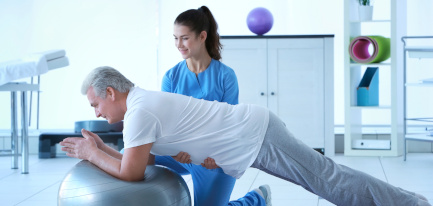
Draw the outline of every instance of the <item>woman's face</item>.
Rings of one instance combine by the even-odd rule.
[[[196,34],[189,29],[189,27],[177,24],[175,24],[174,27],[174,31],[175,45],[178,49],[183,59],[186,59],[197,56],[199,55],[201,50],[204,45],[204,39],[201,37],[202,35],[197,36]]]

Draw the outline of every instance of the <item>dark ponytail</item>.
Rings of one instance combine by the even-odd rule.
[[[203,31],[207,31],[207,38],[205,42],[206,49],[212,59],[219,60],[221,59],[221,50],[222,46],[219,40],[219,35],[217,30],[218,26],[210,10],[205,6],[203,6],[198,9],[193,9],[180,13],[173,24],[177,24],[189,27],[191,31],[198,35]]]

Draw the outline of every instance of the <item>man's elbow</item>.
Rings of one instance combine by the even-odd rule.
[[[124,175],[119,178],[120,179],[124,181],[133,182],[140,181],[144,180],[144,173],[141,175]]]
[[[120,171],[119,176],[118,178],[124,181],[134,182],[135,181],[140,181],[144,180],[145,172],[145,168],[143,169],[135,168],[133,169],[132,169]]]

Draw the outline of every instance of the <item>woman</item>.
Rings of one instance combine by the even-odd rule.
[[[184,59],[168,71],[163,78],[162,85],[162,91],[182,94],[194,97],[200,99],[238,104],[238,87],[236,75],[232,69],[220,62],[221,56],[220,52],[221,46],[217,29],[217,24],[211,12],[205,5],[197,9],[187,10],[179,15],[174,22],[174,32],[175,44]],[[228,202],[235,183],[235,178],[225,174],[221,168],[216,168],[215,162],[211,158],[207,158],[202,165],[198,165],[190,164],[189,155],[181,152],[176,157],[164,156],[158,156],[154,159],[156,164],[167,166],[182,175],[191,174],[194,186],[194,205],[270,205],[270,191],[269,186],[265,185],[258,188],[246,194],[246,196],[236,201]]]

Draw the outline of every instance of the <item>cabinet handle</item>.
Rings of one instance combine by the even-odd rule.
[[[263,92],[261,92],[260,95],[263,96],[266,94]]]
[[[271,95],[275,95],[275,93],[273,92],[271,92]]]

